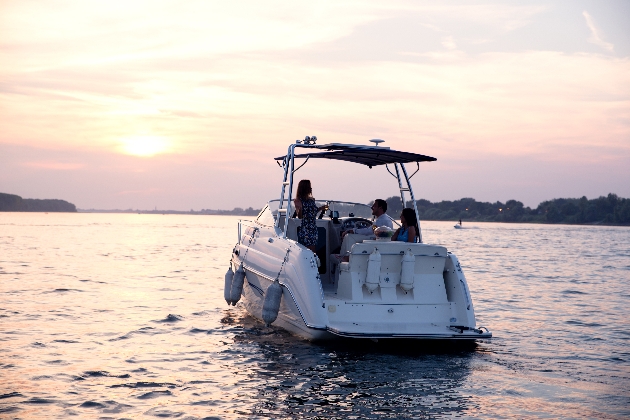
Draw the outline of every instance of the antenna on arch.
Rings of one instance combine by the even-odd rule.
[[[303,139],[305,140],[296,140],[296,144],[299,144],[312,145],[316,144],[317,138],[316,136],[307,136]]]
[[[384,141],[386,140],[378,139],[372,139],[368,141],[371,141],[369,142],[376,143],[374,144],[378,147],[380,143],[386,142]]]

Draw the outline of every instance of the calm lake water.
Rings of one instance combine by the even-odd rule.
[[[429,346],[413,341],[350,341],[326,345],[309,343],[251,319],[241,307],[228,307],[223,298],[223,278],[236,237],[237,217],[172,215],[0,213],[0,418],[134,418],[149,417],[198,419],[263,418],[627,418],[630,414],[630,228],[471,223],[456,231],[452,223],[422,222],[424,241],[444,245],[458,256],[467,276],[479,324],[490,328],[495,336],[472,347]]]

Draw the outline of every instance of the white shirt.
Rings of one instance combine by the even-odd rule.
[[[385,213],[384,213],[376,219],[372,224],[378,227],[385,226],[393,230],[393,224],[391,218]],[[373,234],[373,230],[372,227],[354,229],[355,234],[371,235]]]

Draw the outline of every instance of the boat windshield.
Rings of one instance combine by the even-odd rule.
[[[328,217],[331,212],[338,212],[338,218],[351,217],[360,217],[368,219],[372,219],[372,213],[371,206],[365,204],[331,200],[316,200],[316,205],[319,207],[328,203],[329,207],[329,210],[324,217]],[[277,219],[278,209],[280,200],[278,199],[268,201],[269,210],[270,209],[274,219]]]

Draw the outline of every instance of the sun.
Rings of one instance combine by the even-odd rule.
[[[156,136],[134,136],[120,139],[122,152],[126,154],[143,157],[148,157],[167,152],[169,148],[169,143],[165,138]]]

